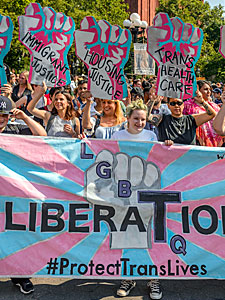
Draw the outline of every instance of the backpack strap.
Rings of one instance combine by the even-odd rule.
[[[93,138],[95,138],[95,133],[100,124],[100,117],[102,116],[98,115],[97,116],[97,117],[94,128],[93,133],[90,137]]]
[[[48,133],[48,132],[50,129],[53,123],[54,119],[56,116],[56,115],[51,114],[51,115],[46,126],[46,129],[45,129],[47,133]]]

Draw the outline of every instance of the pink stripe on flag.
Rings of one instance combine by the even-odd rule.
[[[77,167],[71,163],[61,155],[52,147],[46,143],[43,139],[39,138],[27,138],[19,136],[14,137],[3,135],[1,138],[1,148],[13,154],[23,158],[23,159],[32,163],[40,167],[56,173],[61,175],[83,186],[84,184],[84,172]]]
[[[164,243],[154,243],[153,238],[153,232],[152,234],[152,249],[149,249],[149,254],[154,264],[158,266],[158,270],[159,270],[159,266],[164,265],[167,267],[166,270],[168,270],[168,260],[169,262],[170,259],[172,268],[171,272],[175,272],[175,266],[177,265],[176,260],[179,260],[179,266],[182,266],[185,270],[187,266],[183,261],[182,261],[180,257],[175,254],[170,248],[168,244]],[[185,277],[197,277],[199,276],[195,276],[190,273],[190,269],[188,267],[188,270],[186,274],[180,274],[180,276]],[[174,278],[176,276],[170,276],[166,273],[165,277],[170,277]],[[180,272],[182,272],[181,268],[180,267]],[[162,278],[165,276],[161,276]]]
[[[147,160],[148,161],[150,161],[154,163],[159,167],[161,172],[171,163],[182,156],[190,150],[192,148],[189,146],[169,146],[171,147],[166,146],[163,144],[158,144],[154,145],[149,153]]]
[[[64,200],[79,201],[85,201],[83,197],[64,191],[60,189],[48,186],[30,182],[25,180],[15,179],[8,177],[0,176],[0,186],[4,187],[4,189],[1,189],[1,196],[6,196],[10,197],[11,196],[25,198],[31,198],[43,200],[48,199]]]
[[[209,205],[212,207],[213,207],[217,214],[220,219],[222,218],[221,206],[224,205],[224,196],[219,196],[221,197],[209,198],[200,200],[190,201],[186,201],[181,203],[183,204],[167,204],[167,212],[173,213],[173,212],[177,213],[181,213],[181,210],[183,206],[188,206],[189,208],[189,214],[193,212],[194,209],[202,205]],[[209,217],[209,214],[205,212],[203,212],[199,214],[201,215],[199,216]]]
[[[225,254],[224,247],[221,245],[224,245],[224,237],[221,237],[215,234],[210,235],[210,237],[208,236],[202,235],[196,232],[196,231],[191,225],[190,228],[190,233],[186,234],[181,231],[181,225],[179,222],[172,220],[168,219],[167,221],[167,225],[172,231],[176,232],[176,234],[182,235],[185,239],[186,240],[200,247],[200,248],[210,252],[211,253],[221,257],[221,258],[225,259]]]
[[[85,139],[82,141],[86,142],[86,143],[88,146],[95,154],[96,155],[101,151],[104,149],[104,150],[108,150],[115,154],[115,153],[120,152],[119,146],[117,141],[113,140],[109,140],[89,139]]]
[[[23,249],[18,252],[11,255],[1,260],[0,261],[0,275],[12,275],[32,275],[40,270],[45,267],[51,258],[56,258],[66,253],[75,246],[86,237],[90,233],[71,233],[65,232],[47,240]],[[83,225],[86,226],[90,226],[90,222]],[[90,228],[91,231],[91,225]]]
[[[108,264],[114,264],[114,265],[118,262],[120,262],[120,258],[122,257],[122,250],[110,249],[109,245],[110,243],[110,239],[109,234],[106,239],[98,250],[95,254],[92,260],[96,267],[97,264],[102,264],[105,266],[105,270],[106,270]],[[111,267],[109,268],[109,272],[113,272],[114,270],[115,274],[114,277],[120,276],[120,274],[117,275],[116,272],[115,268]],[[105,272],[104,274],[104,276],[113,276]],[[95,276],[100,276],[95,272],[93,272],[94,277]],[[90,273],[87,274],[90,275]]]
[[[225,160],[218,160],[213,163],[202,168],[189,175],[167,187],[165,190],[171,189],[174,190],[174,189],[182,191],[189,190],[202,186],[206,185],[220,181],[223,181],[225,177]]]

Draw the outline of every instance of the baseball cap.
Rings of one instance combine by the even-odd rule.
[[[14,107],[15,109],[15,104],[8,98],[4,96],[0,95],[0,113],[3,114],[10,114],[10,112]]]
[[[218,88],[216,88],[212,91],[215,93],[219,93],[222,94],[222,90]]]

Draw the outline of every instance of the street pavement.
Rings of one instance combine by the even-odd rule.
[[[22,295],[17,287],[13,286],[9,279],[2,278],[0,281],[0,300],[21,300],[19,299],[28,300],[32,299],[51,300],[70,300],[74,299],[79,300],[111,300],[115,299],[134,300],[149,300],[148,289],[146,285],[147,281],[145,280],[139,280],[135,289],[132,290],[129,296],[122,298],[115,296],[116,290],[119,285],[120,281],[116,280],[78,280],[69,278],[65,279],[59,278],[33,278],[32,281],[35,287],[35,292],[28,295]],[[224,280],[161,280],[163,292],[163,300],[225,300],[225,284]]]

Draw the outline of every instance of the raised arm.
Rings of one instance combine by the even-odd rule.
[[[84,92],[84,97],[85,97],[87,101],[85,106],[83,110],[82,121],[82,128],[85,129],[90,129],[92,128],[91,119],[91,112],[90,114],[92,99],[92,95],[89,91],[85,91],[87,92]]]
[[[201,92],[197,90],[196,93],[196,97],[194,98],[197,103],[203,106],[206,112],[204,113],[198,114],[194,114],[193,116],[195,119],[197,126],[199,126],[209,121],[215,117],[216,116],[216,112],[210,105],[210,104],[205,101],[202,96]]]
[[[150,99],[147,103],[148,109],[147,119],[152,125],[157,126],[159,125],[162,119],[162,116],[159,114],[153,114],[151,113],[156,101],[159,96],[156,95],[156,89],[154,84],[150,90]]]
[[[27,125],[31,131],[33,135],[38,136],[47,136],[47,134],[45,130],[42,125],[41,125],[28,116],[22,111],[16,108],[15,107],[12,111],[15,118],[23,120]]]
[[[222,94],[222,95],[221,99],[223,103],[221,108],[220,110],[213,121],[213,126],[215,130],[217,133],[218,134],[222,136],[225,136],[225,90]]]
[[[27,96],[26,95],[22,97],[15,103],[17,108],[18,108],[23,105],[26,106],[27,102]]]
[[[36,87],[35,91],[32,96],[32,100],[29,103],[27,107],[27,110],[33,115],[39,118],[44,120],[45,125],[47,125],[47,123],[51,115],[51,113],[47,111],[36,108],[36,105],[39,100],[45,93],[47,89],[47,88],[44,82],[43,81],[43,86],[37,86],[37,89]]]

